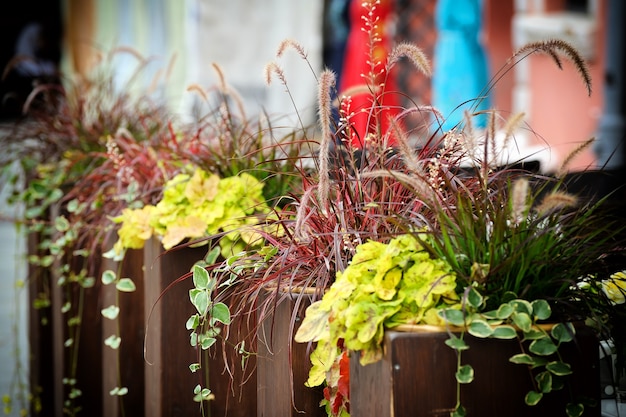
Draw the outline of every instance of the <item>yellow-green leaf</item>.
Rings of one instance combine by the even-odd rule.
[[[305,316],[294,338],[295,341],[300,343],[312,341],[318,341],[327,331],[328,319],[330,315],[330,311],[321,307],[322,305],[321,300],[313,303],[306,309]]]

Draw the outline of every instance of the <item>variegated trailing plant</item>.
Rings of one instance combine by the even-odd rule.
[[[40,85],[33,92],[29,102],[36,96],[44,98],[35,110],[25,106],[27,115],[0,135],[0,144],[6,151],[0,158],[2,185],[13,186],[12,201],[25,204],[25,219],[14,219],[42,238],[37,252],[30,257],[31,264],[43,271],[53,270],[56,280],[42,276],[41,288],[34,305],[46,320],[51,304],[52,285],[61,285],[66,294],[61,309],[68,322],[66,347],[70,352],[64,382],[68,385],[65,412],[69,415],[80,414],[81,381],[77,379],[79,340],[83,311],[94,307],[83,303],[85,291],[95,291],[99,284],[116,287],[116,302],[102,309],[103,318],[119,323],[123,316],[118,303],[121,293],[133,291],[133,277],[120,276],[125,249],[141,246],[151,228],[128,227],[135,235],[118,244],[115,250],[108,251],[126,213],[135,220],[162,201],[167,183],[176,179],[186,185],[196,172],[199,181],[192,182],[201,187],[208,183],[228,188],[239,202],[248,203],[247,211],[229,209],[223,214],[231,220],[251,222],[251,212],[270,212],[269,205],[280,206],[276,198],[296,186],[302,175],[295,175],[304,159],[294,156],[304,154],[309,142],[297,138],[300,133],[273,128],[268,117],[261,115],[257,120],[236,112],[244,107],[232,105],[237,93],[229,89],[222,77],[213,97],[195,85],[189,88],[213,105],[206,114],[190,122],[182,122],[150,91],[129,84],[143,81],[142,73],[147,63],[137,52],[128,48],[120,48],[112,51],[86,78],[67,76],[62,85]],[[129,54],[138,59],[136,72],[126,86],[116,88],[115,70],[109,65],[118,54]],[[168,245],[216,232],[217,228],[180,230],[182,225],[156,225],[163,234],[178,227],[178,233],[170,232]],[[123,396],[128,391],[119,377],[110,393],[119,397],[123,413]],[[118,331],[105,339],[106,348],[118,349],[122,342]],[[101,272],[102,254],[118,263],[116,267]],[[211,191],[210,186],[197,190],[199,195]],[[158,76],[150,85],[163,82]],[[238,177],[250,180],[235,184]],[[162,217],[169,213],[162,206]]]
[[[151,201],[140,201],[126,208],[117,216],[108,216],[116,226],[118,240],[106,255],[120,261],[128,249],[141,249],[149,238],[158,239],[166,251],[189,246],[207,246],[207,256],[196,265],[215,265],[216,260],[231,259],[244,250],[258,248],[263,234],[268,233],[267,224],[282,211],[288,193],[299,188],[308,171],[307,162],[312,152],[307,127],[289,128],[274,126],[272,118],[264,113],[255,118],[247,116],[237,92],[228,85],[218,65],[213,66],[221,83],[207,91],[194,84],[188,89],[197,94],[209,107],[208,112],[199,117],[167,141],[181,159],[177,172],[165,180]],[[199,354],[211,348],[216,341],[227,343],[213,323],[215,312],[225,305],[221,300],[209,301],[210,306],[218,306],[214,312],[212,307],[204,311],[200,299],[225,286],[224,282],[208,287],[198,285],[199,273],[197,266],[176,281],[192,278],[196,287],[191,301],[200,315],[186,324],[191,333],[191,345],[198,349],[198,361],[190,366],[191,371],[200,374],[205,371],[208,358]],[[213,398],[206,381],[197,387],[193,398],[200,402],[201,410],[205,411],[205,402]],[[248,353],[244,344],[232,347],[243,357],[243,367]],[[225,363],[226,371],[235,364]]]
[[[25,115],[1,134],[0,145],[7,151],[0,160],[4,184],[12,186],[13,201],[25,205],[24,218],[14,219],[39,236],[39,244],[28,260],[36,272],[38,293],[33,307],[39,310],[44,326],[49,322],[53,286],[61,286],[61,305],[57,305],[66,320],[65,343],[69,358],[63,372],[66,395],[62,406],[67,415],[80,414],[81,381],[77,379],[78,357],[85,309],[94,307],[84,302],[87,292],[93,292],[101,262],[102,246],[112,231],[106,214],[114,214],[138,198],[148,198],[163,174],[174,168],[161,139],[170,135],[168,124],[171,120],[166,108],[148,95],[137,97],[128,93],[133,82],[140,81],[145,62],[139,57],[135,77],[121,90],[115,87],[115,78],[109,65],[114,56],[130,50],[114,50],[86,77],[63,77],[63,84],[39,85],[33,90],[24,107]],[[39,104],[35,109],[28,105],[36,99]],[[106,310],[106,315],[113,316],[113,310]],[[119,288],[128,289],[122,281]],[[112,338],[110,345],[117,344]],[[35,391],[41,387],[31,387]]]
[[[620,322],[605,319],[616,305],[606,296],[607,280],[617,267],[623,268],[624,243],[617,224],[604,215],[602,202],[586,202],[568,194],[564,175],[569,157],[555,178],[496,165],[496,131],[505,132],[506,141],[514,140],[514,132],[522,117],[516,115],[500,126],[493,111],[488,113],[491,122],[485,132],[472,128],[471,115],[451,132],[435,132],[415,151],[402,127],[402,119],[412,112],[427,112],[441,118],[436,110],[428,107],[408,108],[391,119],[389,131],[380,130],[379,107],[370,113],[377,128],[367,135],[362,151],[351,148],[351,114],[340,113],[339,125],[334,125],[330,111],[335,96],[334,73],[325,70],[319,75],[320,149],[316,176],[304,177],[302,194],[293,194],[273,224],[278,232],[259,231],[266,240],[263,249],[246,252],[206,268],[238,296],[231,306],[233,317],[253,309],[261,318],[297,288],[315,288],[311,304],[296,336],[297,341],[317,344],[312,356],[313,367],[308,385],[326,385],[323,403],[329,415],[349,416],[348,367],[346,363],[350,350],[359,350],[368,362],[379,358],[383,331],[403,323],[427,323],[460,327],[461,335],[468,333],[479,337],[520,338],[530,343],[529,348],[511,359],[535,370],[535,389],[526,396],[526,403],[535,404],[558,385],[556,381],[569,374],[569,365],[550,356],[575,336],[570,323],[587,320],[604,336],[620,333]],[[563,58],[573,62],[590,92],[589,72],[576,50],[562,40],[531,43],[518,50],[487,87],[486,92],[517,63],[533,53],[546,53],[561,67]],[[427,75],[429,63],[417,47],[404,43],[392,51],[386,65],[392,66],[405,56]],[[462,362],[463,336],[451,334],[449,344],[458,354],[457,384],[471,382],[473,368]],[[564,407],[570,416],[582,415],[584,403],[574,399]],[[366,73],[363,88],[375,96],[385,83],[368,86]],[[280,48],[292,47],[305,58],[300,45],[288,40]],[[557,323],[550,331],[544,330],[537,324],[549,320]],[[453,416],[465,415],[459,396]],[[608,256],[622,256],[622,264],[607,263]],[[269,70],[281,74],[276,63]],[[270,297],[259,297],[269,289]],[[425,272],[440,271],[433,277]]]

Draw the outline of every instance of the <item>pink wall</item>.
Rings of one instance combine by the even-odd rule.
[[[487,50],[491,74],[495,74],[501,68],[512,53],[511,23],[513,15],[513,1],[490,0],[486,0],[484,10],[484,42]],[[513,73],[510,73],[499,81],[492,92],[492,103],[493,107],[499,110],[505,117],[510,114],[512,107],[512,91],[514,83],[514,78]]]
[[[583,142],[595,135],[602,109],[603,95],[604,39],[604,25],[599,22],[596,35],[596,54],[593,62],[588,62],[593,84],[591,97],[587,96],[587,92],[578,73],[569,62],[564,62],[564,70],[559,70],[550,58],[538,54],[530,58],[530,73],[531,107],[526,121],[536,134],[530,138],[532,145],[550,146],[554,166],[559,167],[565,158]],[[498,70],[512,53],[511,28],[513,13],[513,1],[487,0],[485,4],[485,37],[492,73]],[[493,93],[493,104],[505,117],[511,112],[512,106],[511,92],[514,84],[514,74],[510,71],[498,84]],[[573,159],[567,168],[572,171],[595,167],[595,156],[591,147]],[[549,10],[558,10],[560,6],[559,0],[551,0],[546,3]],[[601,1],[598,21],[605,22],[605,1]]]

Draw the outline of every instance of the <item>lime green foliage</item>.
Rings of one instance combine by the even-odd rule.
[[[602,289],[611,302],[615,304],[624,304],[626,301],[626,271],[621,271],[611,275],[608,279],[602,281]]]
[[[312,387],[321,384],[340,352],[337,347],[341,338],[346,349],[361,352],[361,364],[373,363],[382,357],[381,344],[385,329],[405,323],[443,324],[443,320],[435,312],[444,307],[460,308],[456,292],[456,279],[449,266],[444,260],[431,258],[428,252],[424,250],[415,236],[406,234],[394,238],[387,244],[375,241],[369,241],[358,246],[350,265],[342,272],[338,272],[336,280],[322,299],[314,303],[307,309],[305,318],[295,337],[297,342],[318,341],[317,347],[311,356],[313,365],[307,384]]]
[[[125,249],[143,247],[145,241],[154,235],[162,238],[163,247],[168,250],[186,239],[197,239],[228,231],[220,241],[223,255],[228,256],[241,251],[258,239],[258,235],[246,233],[245,226],[258,224],[259,219],[257,215],[266,215],[271,211],[263,196],[263,184],[250,174],[242,173],[231,177],[221,178],[215,174],[197,168],[191,173],[180,173],[166,183],[162,199],[155,205],[147,205],[139,209],[125,209],[120,216],[113,218],[114,222],[122,224],[118,231],[119,240],[115,245],[116,252],[120,253]]]

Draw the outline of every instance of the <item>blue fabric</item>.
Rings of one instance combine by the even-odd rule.
[[[440,111],[445,119],[442,127],[444,131],[450,130],[458,123],[463,121],[464,109],[473,112],[490,108],[490,98],[482,96],[489,79],[489,73],[486,55],[479,41],[482,21],[482,15],[481,0],[439,0],[435,12],[435,22],[438,32],[434,53],[432,86],[433,106]],[[477,127],[485,127],[487,116],[481,116],[473,118],[473,125]]]

